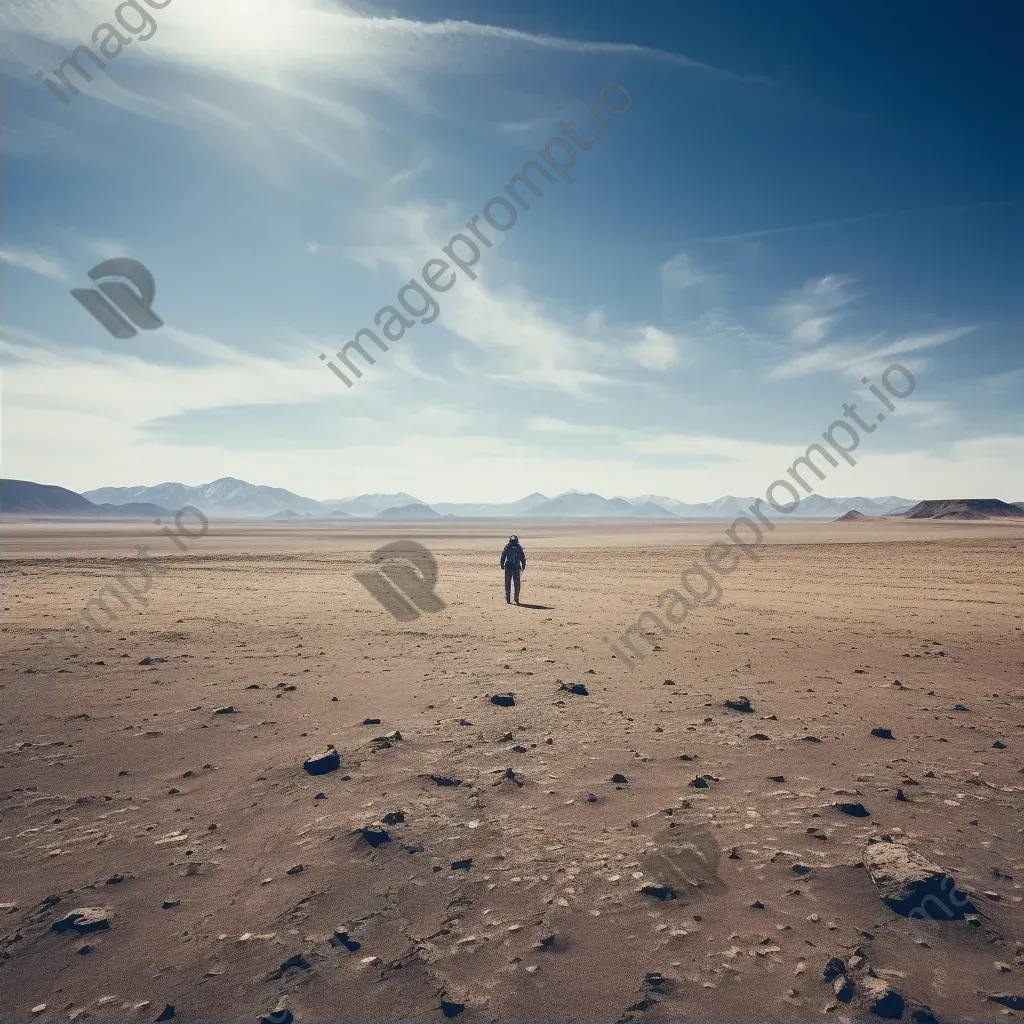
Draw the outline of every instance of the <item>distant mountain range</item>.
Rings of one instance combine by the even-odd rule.
[[[446,518],[559,519],[678,519],[722,521],[745,513],[756,498],[728,495],[709,502],[690,503],[659,494],[606,498],[596,493],[569,491],[550,497],[537,491],[512,503],[439,502],[432,505],[405,492],[364,494],[326,500],[309,499],[283,488],[252,484],[235,478],[221,478],[210,483],[194,486],[171,482],[151,486],[98,488],[79,494],[64,488],[25,481],[0,480],[0,512],[19,515],[106,516],[153,518],[171,516],[184,505],[194,505],[210,518],[255,519],[284,522],[313,519],[336,521],[371,518],[384,520],[431,521]],[[896,496],[831,498],[811,493],[788,518],[834,520],[852,512],[871,517],[899,515],[915,505],[914,500]]]

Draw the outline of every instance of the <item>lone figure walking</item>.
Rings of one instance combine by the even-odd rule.
[[[506,603],[511,603],[511,589],[514,582],[514,595],[515,603],[519,605],[521,573],[526,568],[526,558],[525,553],[516,535],[512,535],[502,551],[499,566],[505,570],[505,597]]]

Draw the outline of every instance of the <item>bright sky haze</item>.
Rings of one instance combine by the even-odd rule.
[[[663,494],[691,501],[760,493],[852,403],[879,408],[862,381],[899,362],[916,376],[917,390],[860,446],[858,466],[831,470],[821,493],[1024,499],[1024,248],[1024,145],[1020,129],[1022,8],[1013,3],[863,2],[848,5],[755,0],[608,3],[538,0],[394,0],[386,6],[318,0],[137,0],[152,21],[99,70],[64,103],[40,80],[114,18],[119,0],[1,0],[4,62],[3,385],[2,475],[77,489],[236,477],[318,498],[403,490],[429,501],[501,501],[576,488],[608,495]],[[355,336],[494,196],[565,127],[580,137],[571,184],[556,175],[506,233],[485,227],[494,243],[437,301],[437,319],[411,327],[348,389],[322,362]],[[70,296],[99,261],[130,256],[153,272],[161,328],[115,339]],[[590,110],[607,82],[621,83],[633,105],[606,125]]]

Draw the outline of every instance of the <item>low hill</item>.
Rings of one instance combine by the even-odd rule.
[[[1024,509],[998,499],[941,499],[921,501],[902,514],[903,518],[913,519],[960,520],[980,520],[998,518],[1024,519]]]
[[[398,506],[385,509],[377,513],[373,518],[393,520],[397,519],[416,520],[445,518],[428,506],[420,503],[412,503],[402,506]]]
[[[133,518],[150,518],[173,517],[176,510],[171,510],[156,504],[144,502],[131,502],[120,505],[111,503],[103,503],[97,507],[112,515]]]
[[[287,520],[299,518],[308,518],[307,515],[298,513],[290,509],[284,509],[273,513],[266,517],[268,520]]]
[[[850,510],[833,521],[837,523],[867,521],[876,518],[867,516],[862,513],[855,510]]]

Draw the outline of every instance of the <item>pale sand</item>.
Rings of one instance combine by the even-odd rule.
[[[1002,523],[787,524],[776,529],[758,564],[745,563],[724,582],[723,604],[696,613],[632,672],[604,644],[655,602],[724,524],[216,525],[182,555],[151,525],[6,523],[2,583],[7,605],[0,675],[0,901],[17,907],[0,915],[0,1018],[66,1019],[78,1009],[97,1019],[152,1021],[168,1002],[181,1019],[256,1020],[286,995],[297,1020],[441,1019],[440,997],[466,1004],[459,1019],[805,1019],[869,1017],[861,968],[854,1003],[835,1007],[823,965],[860,947],[873,970],[911,1001],[928,1004],[940,1019],[1006,1019],[988,993],[1024,993],[1024,589],[1024,527]],[[867,837],[902,837],[973,893],[981,923],[907,920],[885,907],[860,861]],[[42,642],[128,564],[138,542],[169,558],[143,609],[126,614],[84,654],[44,673]],[[405,535],[437,553],[444,610],[405,624],[394,621],[351,576],[376,546]],[[514,528],[529,555],[522,600],[548,608],[506,607],[497,555]],[[110,928],[82,936],[50,930],[71,908],[112,907]],[[355,830],[401,809],[389,843],[373,850]],[[314,779],[301,762],[333,742],[343,768]],[[672,884],[680,898],[662,903],[637,890],[654,881]],[[836,800],[863,801],[871,817],[851,818],[828,806]],[[327,942],[339,926],[362,944],[357,952]],[[403,740],[376,752],[371,739],[397,727]],[[740,694],[752,699],[753,715],[721,707]],[[559,691],[558,680],[586,683],[589,697]],[[486,695],[512,691],[516,707],[494,707]],[[438,788],[429,774],[460,777],[468,785]],[[307,964],[273,977],[297,953]],[[892,729],[893,741],[869,735],[875,725]],[[715,778],[705,790],[687,784],[705,773]]]

